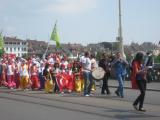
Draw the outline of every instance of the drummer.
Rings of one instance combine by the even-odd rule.
[[[98,67],[98,65],[94,54],[91,54],[90,59],[91,57],[91,69],[93,70]],[[96,90],[96,86],[95,81],[92,77],[93,81],[92,89],[90,90],[95,91]]]
[[[91,66],[90,53],[89,52],[85,52],[84,58],[81,60],[82,64],[82,69],[84,80],[84,96],[90,96],[90,94],[93,82],[91,72]],[[88,84],[89,82],[89,86]]]
[[[98,65],[94,54],[91,54],[91,69],[94,69],[98,67]]]
[[[109,96],[110,92],[108,85],[108,81],[110,74],[110,63],[109,59],[106,54],[107,53],[103,53],[102,56],[102,57],[99,62],[99,67],[102,67],[106,73],[105,74],[103,78],[103,82],[101,92],[101,94],[108,94]]]

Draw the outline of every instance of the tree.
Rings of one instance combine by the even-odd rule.
[[[154,62],[156,63],[160,63],[160,53],[158,56],[154,56]]]
[[[0,57],[3,57],[1,56],[5,53],[4,49],[0,49]]]

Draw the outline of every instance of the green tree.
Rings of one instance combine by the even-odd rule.
[[[5,53],[4,49],[0,49],[0,57],[3,57],[1,56]]]
[[[154,56],[154,62],[156,63],[160,63],[160,55],[156,56]]]

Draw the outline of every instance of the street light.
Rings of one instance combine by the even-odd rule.
[[[122,18],[121,9],[121,0],[119,0],[119,23],[118,34],[118,38],[120,45],[120,53],[122,54],[123,58],[127,58],[126,57],[124,53],[123,39],[122,34],[122,27],[121,16]]]

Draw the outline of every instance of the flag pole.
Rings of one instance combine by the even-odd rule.
[[[49,46],[50,39],[47,43],[47,47],[45,53],[43,55],[43,59],[45,59]]]

